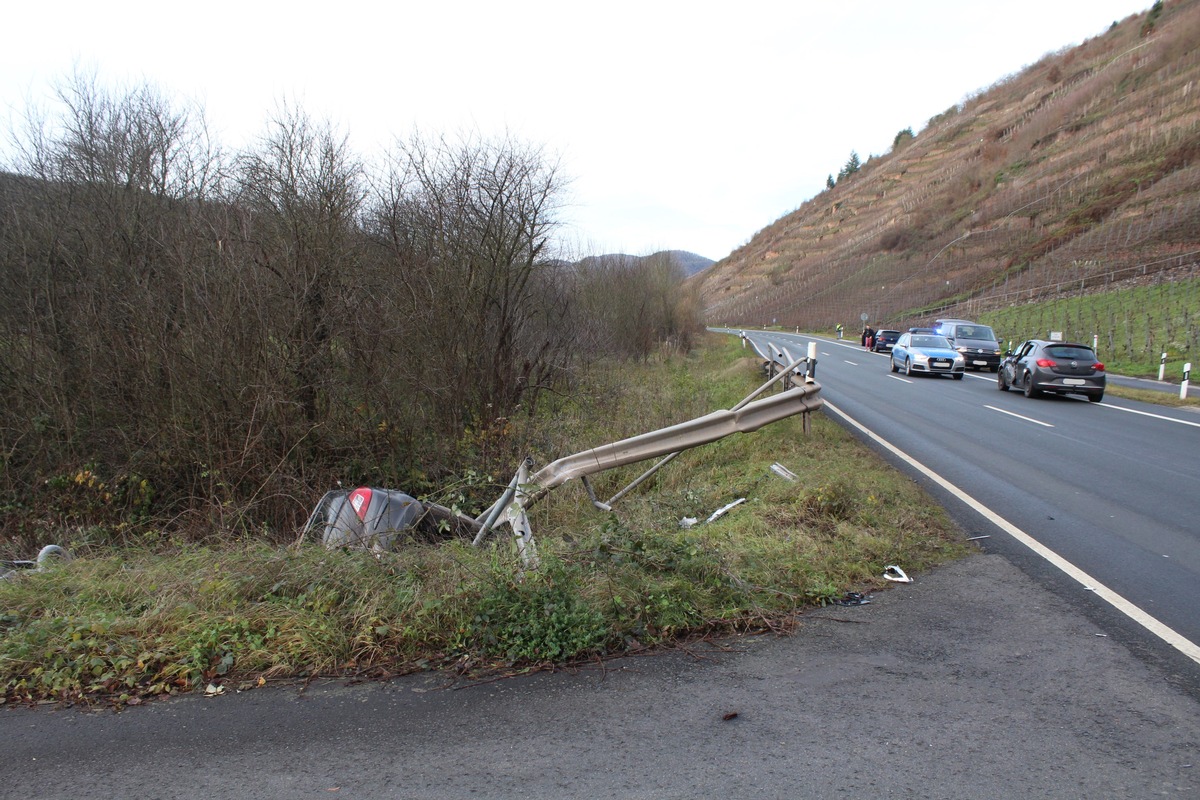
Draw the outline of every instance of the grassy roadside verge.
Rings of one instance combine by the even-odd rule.
[[[1181,398],[1177,392],[1164,392],[1126,387],[1109,382],[1105,391],[1109,395],[1170,407],[1183,408],[1200,408],[1200,395],[1191,390],[1187,398]]]
[[[969,550],[946,514],[917,487],[819,413],[806,436],[798,418],[688,452],[606,514],[593,508],[576,482],[558,489],[533,509],[531,520],[543,561],[542,569],[519,578],[510,543],[502,539],[480,550],[460,541],[410,544],[379,559],[363,553],[326,551],[313,543],[279,549],[255,540],[181,550],[124,549],[83,552],[71,563],[0,583],[0,685],[6,703],[50,701],[117,705],[209,687],[252,688],[276,680],[302,680],[316,675],[377,677],[440,668],[461,673],[535,669],[650,647],[716,631],[785,629],[797,610],[882,585],[882,567],[895,562],[914,574]],[[693,355],[594,371],[586,388],[542,407],[537,418],[513,421],[513,431],[538,463],[733,405],[761,381],[758,365],[728,336],[713,336]],[[606,498],[645,469],[644,464],[600,475],[595,490]],[[739,497],[747,500],[713,523],[680,528],[683,517],[703,519]],[[800,477],[794,484],[769,469],[778,461]]]

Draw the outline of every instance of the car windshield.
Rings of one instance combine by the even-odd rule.
[[[993,331],[990,327],[981,325],[958,325],[956,338],[975,340],[990,341],[997,341]]]
[[[922,348],[940,348],[949,349],[950,345],[947,339],[941,336],[923,335],[914,335],[911,340],[912,346]]]
[[[1045,352],[1052,358],[1062,360],[1095,360],[1095,356],[1093,351],[1086,347],[1074,346],[1060,345],[1047,347]]]

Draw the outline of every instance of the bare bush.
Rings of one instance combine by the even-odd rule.
[[[115,93],[77,76],[60,90],[57,115],[32,116],[15,136],[20,155],[15,174],[0,174],[0,510],[10,543],[46,541],[51,527],[69,526],[90,542],[142,529],[201,536],[250,531],[290,536],[320,494],[337,483],[391,485],[420,495],[478,462],[482,441],[494,458],[508,458],[505,420],[519,410],[532,411],[541,391],[562,388],[581,358],[609,353],[647,355],[663,337],[684,348],[698,325],[698,300],[681,290],[682,274],[670,258],[652,259],[635,270],[597,274],[559,261],[553,250],[562,180],[557,164],[540,150],[515,140],[411,138],[396,147],[384,169],[368,170],[333,126],[284,105],[254,146],[227,159],[208,138],[201,109],[174,105],[148,86]]]

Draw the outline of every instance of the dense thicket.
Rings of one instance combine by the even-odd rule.
[[[410,137],[375,165],[358,157],[334,127],[287,106],[270,120],[257,144],[243,152],[226,153],[208,137],[201,110],[180,106],[147,86],[117,93],[77,77],[60,89],[58,109],[13,133],[19,156],[0,182],[0,489],[8,545],[26,547],[68,524],[76,537],[148,529],[201,533],[260,530],[290,533],[322,492],[339,482],[393,485],[418,493],[465,466],[459,446],[466,430],[484,431],[515,412],[532,410],[542,389],[566,387],[581,357],[645,355],[664,338],[684,346],[697,324],[695,303],[679,302],[682,272],[668,260],[639,269],[583,269],[563,260],[555,247],[563,185],[559,167],[540,150],[519,141]]]

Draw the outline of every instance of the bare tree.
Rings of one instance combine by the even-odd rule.
[[[359,243],[356,227],[363,197],[361,164],[350,153],[345,136],[338,136],[329,124],[318,125],[298,111],[284,108],[257,149],[242,156],[237,163],[238,191],[233,200],[252,215],[255,241],[253,256],[256,266],[275,279],[272,293],[289,316],[284,330],[279,330],[283,362],[294,380],[295,403],[310,426],[319,423],[321,389],[331,380],[331,345],[337,333],[335,328],[351,310],[347,295],[358,257]]]
[[[443,422],[450,430],[470,422],[483,423],[508,413],[532,391],[552,379],[571,333],[553,322],[565,310],[561,283],[548,249],[557,224],[558,170],[540,151],[513,140],[448,142],[445,138],[429,142],[415,135],[397,146],[389,172],[380,181],[371,225],[375,241],[386,247],[403,291],[405,316],[421,327],[428,354],[412,354],[419,384],[453,411]]]

